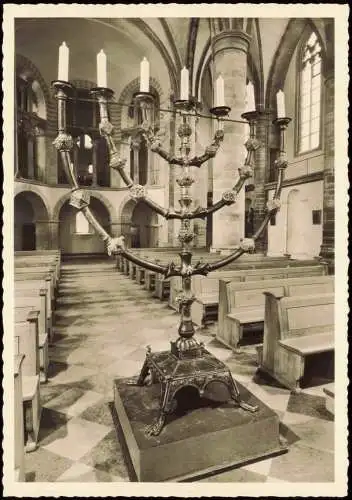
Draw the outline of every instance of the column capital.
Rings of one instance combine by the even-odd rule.
[[[220,52],[227,50],[238,50],[242,51],[247,54],[249,46],[251,40],[251,36],[247,33],[241,30],[229,30],[218,33],[213,39],[213,43],[214,53],[215,56]]]

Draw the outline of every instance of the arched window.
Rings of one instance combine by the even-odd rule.
[[[322,63],[321,46],[315,32],[312,32],[309,37],[303,45],[300,52],[299,69],[299,109],[298,142],[298,153],[304,153],[319,148],[320,144],[321,128],[321,97],[322,81],[321,77]]]
[[[92,229],[89,223],[84,214],[80,211],[78,211],[76,215],[75,222],[75,233],[80,234],[89,234],[93,233]]]

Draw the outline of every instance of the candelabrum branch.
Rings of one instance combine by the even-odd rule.
[[[218,129],[215,133],[212,143],[206,148],[204,154],[200,156],[196,156],[190,159],[189,164],[191,166],[200,167],[203,163],[216,156],[218,150],[224,138],[224,132],[222,129]]]

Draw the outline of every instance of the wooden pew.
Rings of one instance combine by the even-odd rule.
[[[265,292],[269,292],[278,297],[283,296],[306,295],[321,293],[332,293],[334,290],[334,276],[303,276],[298,278],[276,279],[242,282],[232,282],[220,281],[220,293],[219,316],[217,338],[223,344],[231,348],[238,349],[240,343],[243,338],[244,329],[250,327],[262,332],[264,327]]]
[[[47,250],[41,249],[39,250],[28,250],[24,251],[24,250],[19,251],[15,251],[14,255],[17,256],[31,256],[36,255],[34,256],[41,255],[45,256],[48,255],[55,255],[61,258],[61,250],[59,249]]]
[[[15,290],[15,297],[14,304],[16,308],[27,307],[31,307],[39,310],[39,334],[42,335],[47,334],[48,327],[47,324],[47,319],[48,315],[47,310],[47,294],[46,289],[40,288],[38,294],[38,289],[33,292],[26,290]]]
[[[22,395],[23,391],[22,384],[22,363],[25,356],[16,354],[14,357],[14,457],[15,479],[16,482],[21,482],[25,481],[25,470],[24,447],[24,421]]]
[[[38,268],[46,268],[53,271],[55,279],[55,284],[57,284],[59,280],[60,276],[60,270],[61,266],[60,261],[57,257],[51,256],[49,257],[43,256],[15,257],[14,262],[15,267],[15,271],[24,268],[28,269],[29,268],[38,270]]]
[[[48,339],[48,334],[42,330],[42,325],[41,316],[43,316],[43,312],[36,308],[36,301],[28,300],[29,301],[24,301],[22,307],[15,303],[15,323],[20,323],[27,320],[28,315],[32,311],[38,311],[38,351],[39,349],[40,382],[47,382],[49,362]],[[32,305],[28,304],[32,302]]]
[[[29,284],[33,282],[45,282],[45,287],[47,290],[47,298],[50,305],[53,310],[54,304],[54,292],[53,279],[51,274],[46,272],[32,272],[28,273],[24,272],[15,273],[15,283],[24,283],[28,282]]]
[[[57,284],[55,277],[55,273],[53,269],[50,269],[44,266],[45,267],[34,267],[36,268],[27,267],[15,268],[15,280],[34,279],[39,279],[37,278],[45,279],[50,276],[50,283],[51,299],[54,306],[55,291]]]
[[[299,391],[301,379],[304,375],[305,362],[308,355],[324,353],[334,350],[334,293],[326,294],[284,297],[277,297],[270,292],[266,293],[263,352],[259,370],[268,373],[283,385],[295,391]]]
[[[15,339],[15,354],[24,355],[24,359],[22,365],[22,372],[23,376],[22,383],[22,396],[25,427],[25,448],[27,452],[34,451],[37,446],[41,414],[39,379],[40,366],[38,342],[39,344],[38,327],[38,320],[39,312],[32,309],[27,316],[27,321],[15,322],[15,329],[14,333]]]
[[[34,297],[41,296],[41,306],[37,309],[41,310],[45,302],[46,318],[46,332],[49,337],[49,342],[52,342],[54,338],[53,323],[52,305],[51,298],[51,291],[50,276],[44,280],[40,279],[34,280],[15,281],[15,302],[16,304],[16,299],[20,299],[22,297]]]
[[[196,298],[198,304],[194,307],[200,310],[195,317],[194,321],[202,321],[202,318],[215,320],[219,301],[219,283],[220,279],[227,279],[227,281],[254,281],[263,279],[280,278],[284,278],[305,275],[320,275],[327,274],[327,267],[321,264],[307,265],[307,262],[299,266],[295,261],[282,268],[280,264],[270,267],[271,263],[263,263],[253,264],[251,268],[246,265],[239,264],[240,268],[226,269],[219,271],[215,271],[206,276],[194,276],[192,279],[192,290]],[[172,278],[169,301],[169,306],[178,310],[176,299],[180,289],[180,278]]]

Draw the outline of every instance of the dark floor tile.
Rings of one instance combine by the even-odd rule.
[[[300,440],[299,436],[293,432],[291,428],[282,422],[280,422],[279,425],[279,431],[281,436],[283,437],[287,444],[289,446],[296,442]]]
[[[44,405],[50,401],[50,400],[55,398],[59,396],[64,392],[70,389],[72,387],[71,383],[70,385],[63,384],[53,385],[49,381],[48,383],[40,385],[40,392],[41,404]]]
[[[128,478],[128,474],[123,453],[117,439],[115,430],[113,430],[108,434],[90,451],[82,458],[81,457],[80,462],[93,467],[98,470],[106,472],[113,475]]]
[[[66,435],[66,424],[72,417],[59,412],[55,410],[48,409],[43,406],[42,411],[40,425],[39,436],[38,441],[40,446],[48,444],[52,441],[51,436],[56,430],[61,429],[62,431],[62,435]]]
[[[61,362],[52,360],[49,365],[48,372],[48,378],[49,380],[54,377],[60,373],[65,371],[68,369],[69,365],[66,363]]]
[[[25,455],[25,469],[26,473],[25,478],[26,482],[54,482],[62,474],[71,467],[73,462],[70,459],[62,457],[42,448],[38,448],[37,450]]]
[[[298,413],[325,420],[332,421],[334,420],[333,416],[326,410],[325,403],[325,398],[322,396],[317,396],[300,392],[302,393],[292,393],[290,396],[287,407],[287,411],[291,412]]]
[[[113,422],[109,405],[110,404],[106,402],[102,402],[88,408],[80,414],[80,418],[88,420],[93,422],[112,427],[113,426]]]
[[[77,402],[78,399],[86,392],[82,389],[69,386],[68,390],[63,391],[53,400],[48,402],[47,405],[51,410],[60,411],[67,409],[70,406]]]

